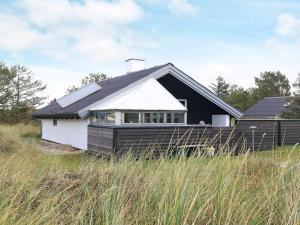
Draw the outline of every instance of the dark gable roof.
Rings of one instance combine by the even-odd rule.
[[[33,113],[33,117],[36,118],[62,117],[79,118],[78,111],[102,99],[123,88],[143,78],[164,67],[170,63],[162,65],[152,67],[144,70],[138,71],[121,76],[115,77],[98,83],[101,87],[101,89],[85,97],[70,105],[63,108],[55,101]]]
[[[245,117],[246,116],[277,116],[282,114],[285,110],[285,106],[288,102],[288,97],[268,97],[261,100],[254,105],[249,108],[243,113]]]

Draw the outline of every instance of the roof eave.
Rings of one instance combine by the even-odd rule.
[[[77,113],[75,114],[62,114],[57,113],[53,114],[33,114],[32,117],[34,119],[45,119],[49,118],[50,119],[54,118],[69,119],[77,119],[81,118]]]

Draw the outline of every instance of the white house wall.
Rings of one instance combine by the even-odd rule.
[[[53,126],[53,120],[51,119],[43,119],[41,120],[42,124],[42,139],[62,144],[67,144],[79,149],[87,150],[87,128],[90,121],[88,117],[84,119],[57,119],[57,126]]]

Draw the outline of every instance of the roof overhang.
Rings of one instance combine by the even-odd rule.
[[[76,119],[83,118],[81,117],[77,114],[52,114],[42,115],[44,114],[37,115],[33,114],[32,117],[34,119],[45,119],[50,118],[48,119],[54,118],[69,119]]]

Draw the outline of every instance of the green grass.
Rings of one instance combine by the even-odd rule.
[[[31,125],[4,126],[0,127],[0,224],[110,224],[114,225],[145,224],[265,224],[300,224],[300,163],[300,148],[291,146],[269,151],[254,153],[238,156],[221,156],[212,158],[198,157],[149,160],[134,160],[129,157],[122,160],[101,160],[88,155],[50,155],[41,153],[38,149],[38,127]]]

